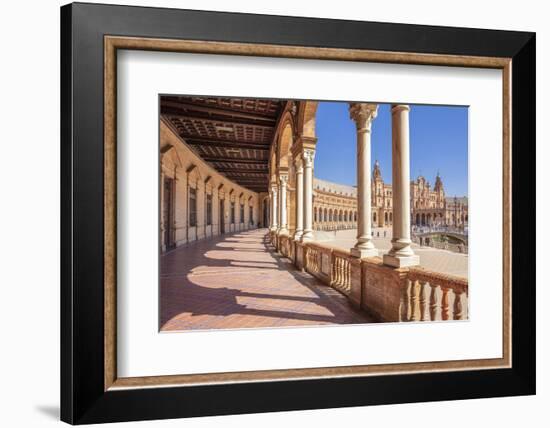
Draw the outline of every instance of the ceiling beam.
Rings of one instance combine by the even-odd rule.
[[[205,155],[200,157],[207,162],[218,163],[231,163],[240,164],[259,165],[264,166],[268,164],[268,160],[263,160],[235,158],[208,156]]]
[[[248,173],[263,174],[267,174],[269,170],[265,169],[256,169],[236,168],[215,168],[217,172],[224,173]]]
[[[267,152],[269,152],[269,145],[260,145],[253,143],[249,143],[229,141],[224,142],[217,140],[212,141],[210,140],[198,140],[194,138],[196,137],[188,138],[182,136],[187,143],[199,147],[212,147],[226,149],[232,149],[257,150]]]
[[[191,103],[187,103],[176,101],[161,101],[161,114],[181,114],[180,111],[195,111],[223,116],[227,116],[244,119],[263,121],[275,124],[277,119],[275,117],[252,113],[250,113],[216,107],[205,106]],[[183,114],[183,116],[187,116],[187,114]]]
[[[211,123],[215,127],[217,123],[222,123],[226,125],[234,125],[249,126],[257,128],[266,129],[272,131],[274,130],[274,124],[268,125],[258,124],[245,121],[237,121],[233,119],[229,120],[223,119],[218,119],[218,120],[211,118],[199,116],[194,116],[187,114],[183,115],[173,114],[169,114],[161,113],[167,116],[169,120],[176,119],[188,119],[199,120],[205,122]]]
[[[197,135],[184,136],[180,133],[179,135],[183,138],[187,140],[191,140],[199,142],[211,142],[232,143],[239,144],[243,143],[246,144],[257,145],[261,147],[267,147],[271,145],[271,142],[259,142],[255,141],[253,142],[224,138],[208,137],[204,137]]]

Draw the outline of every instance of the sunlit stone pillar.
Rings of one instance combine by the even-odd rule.
[[[280,214],[280,225],[278,231],[279,234],[288,234],[287,213],[287,193],[288,175],[280,175],[279,180],[280,184],[279,188],[280,208],[279,206]]]
[[[409,113],[410,109],[408,105],[393,105],[391,110],[392,114],[392,168],[393,204],[392,247],[388,254],[383,257],[384,264],[396,267],[419,265],[419,256],[415,255],[411,247],[410,230],[410,186],[409,131]]]
[[[278,202],[278,195],[277,184],[273,183],[271,187],[271,225],[270,230],[273,231],[277,231],[278,227],[278,208],[277,204]]]
[[[304,220],[304,229],[302,237],[302,241],[310,241],[314,239],[312,222],[313,212],[313,167],[315,151],[311,149],[304,149],[303,154],[303,164],[304,170],[303,185],[304,187],[303,192],[304,196],[303,198]]]
[[[301,158],[297,158],[295,162],[296,172],[296,228],[294,236],[294,240],[300,240],[303,234],[303,207],[304,203],[303,188],[304,185],[303,180],[303,163]]]
[[[355,245],[351,250],[351,255],[360,258],[377,256],[378,252],[374,246],[372,239],[371,216],[371,174],[370,170],[371,154],[371,128],[372,122],[377,114],[378,107],[376,104],[354,103],[350,103],[350,117],[356,122],[357,136],[357,191],[358,219],[357,240]]]

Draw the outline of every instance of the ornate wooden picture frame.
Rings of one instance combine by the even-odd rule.
[[[73,424],[380,404],[533,394],[535,390],[535,195],[535,35],[530,33],[255,15],[85,4],[71,4],[61,8],[61,125],[62,255],[61,312],[62,420]],[[503,286],[502,358],[433,362],[140,377],[117,377],[116,208],[117,50],[135,50],[405,64],[459,66],[502,70],[503,176]]]

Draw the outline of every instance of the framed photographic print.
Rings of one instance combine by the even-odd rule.
[[[62,420],[74,424],[535,394],[535,37],[533,33],[86,4],[61,7],[62,245],[61,356]]]

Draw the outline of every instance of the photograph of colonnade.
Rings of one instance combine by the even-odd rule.
[[[160,95],[159,232],[160,271],[159,288],[159,331],[173,331],[288,327],[391,322],[468,320],[468,107],[405,104],[175,95]]]

